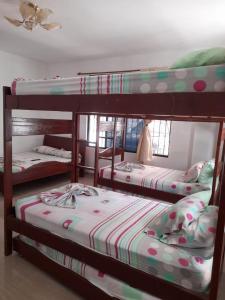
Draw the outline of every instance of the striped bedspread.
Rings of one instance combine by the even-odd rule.
[[[81,195],[77,197],[76,209],[72,209],[53,207],[48,206],[42,203],[38,195],[21,199],[16,202],[16,216],[20,219],[80,244],[93,250],[112,257],[141,270],[155,275],[166,280],[173,282],[193,290],[205,290],[210,282],[212,259],[199,258],[201,251],[194,252],[169,246],[147,236],[143,231],[147,224],[153,220],[157,216],[161,214],[168,208],[168,204],[163,203],[152,200],[146,200],[139,197],[135,197],[102,189],[98,189],[99,195],[89,197]],[[62,187],[59,191],[64,191],[66,187]]]
[[[132,172],[126,172],[118,170],[114,170],[113,179],[117,181],[148,188],[156,190],[163,191],[176,194],[185,195],[196,193],[200,191],[207,190],[211,190],[211,185],[207,184],[193,183],[186,183],[182,181],[184,176],[184,171],[170,169],[157,167],[153,166],[145,165],[145,169],[133,169]],[[107,166],[100,169],[99,176],[106,179],[111,179],[111,167]]]

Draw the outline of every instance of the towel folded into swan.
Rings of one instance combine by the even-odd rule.
[[[125,172],[132,172],[134,168],[135,169],[145,169],[144,165],[143,165],[139,163],[135,163],[123,161],[123,162],[120,163],[115,165],[114,169],[117,170]]]
[[[89,196],[98,196],[98,192],[94,188],[87,186],[79,184],[75,184],[75,185],[70,184],[65,187],[65,191],[64,192],[55,190],[40,193],[40,198],[44,204],[51,206],[54,206],[66,208],[73,208],[73,210],[76,206],[76,196],[82,195]]]

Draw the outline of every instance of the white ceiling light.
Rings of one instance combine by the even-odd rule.
[[[22,26],[26,29],[30,31],[31,31],[38,25],[47,30],[50,30],[57,29],[61,28],[61,25],[57,23],[46,23],[48,16],[54,12],[50,9],[46,8],[42,9],[36,4],[30,1],[21,1],[20,3],[19,10],[22,17],[22,20],[13,19],[5,16],[5,19],[15,26],[17,27]]]

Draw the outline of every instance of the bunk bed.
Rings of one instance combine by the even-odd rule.
[[[71,162],[70,153],[59,153],[63,156],[52,155],[44,153],[38,153],[37,151],[39,147],[35,147],[33,151],[26,152],[13,155],[13,185],[17,185],[23,183],[28,182],[47,177],[71,172]],[[50,150],[58,149],[68,151],[72,151],[72,139],[67,137],[58,136],[50,135],[45,135],[43,141],[43,146],[51,147]],[[85,165],[86,140],[80,140],[79,147],[79,162],[81,165]],[[26,127],[32,125],[26,123],[26,119],[17,118],[13,120],[18,124],[18,128],[26,131]],[[3,160],[0,160],[0,191],[3,192],[3,188],[4,168]],[[69,119],[68,121],[56,120],[56,123],[61,124],[62,122],[67,123],[68,129],[68,133],[71,133],[71,127],[72,123]],[[32,119],[32,123],[35,127],[35,124],[38,125],[39,119]],[[82,168],[79,173],[80,177],[84,176],[84,171]],[[46,120],[46,126],[49,120]]]
[[[144,94],[118,94],[119,89],[115,89],[115,94],[89,95],[79,95],[80,88],[77,95],[60,95],[60,89],[55,89],[56,95],[39,95],[32,95],[31,91],[25,95],[12,95],[9,88],[4,88],[4,155],[6,170],[4,177],[4,188],[6,192],[4,199],[5,241],[5,255],[11,255],[13,249],[25,258],[50,274],[71,288],[80,293],[87,299],[112,299],[112,297],[81,276],[76,274],[69,269],[47,257],[38,248],[42,244],[55,250],[72,259],[78,260],[88,266],[98,270],[100,277],[106,274],[124,282],[129,286],[159,298],[171,300],[178,299],[191,300],[217,300],[220,275],[222,270],[224,254],[225,196],[224,163],[224,147],[218,155],[220,163],[219,178],[219,187],[212,203],[219,207],[218,219],[212,265],[211,281],[207,292],[195,291],[147,273],[115,258],[96,251],[76,241],[72,241],[67,234],[61,236],[46,229],[31,223],[29,215],[23,214],[24,218],[19,218],[13,207],[12,176],[12,135],[15,124],[12,118],[12,110],[18,109],[60,111],[71,111],[73,115],[73,126],[72,135],[73,143],[72,162],[73,166],[72,173],[72,182],[76,182],[78,178],[78,169],[82,167],[78,164],[79,120],[81,115],[85,114],[109,115],[123,117],[140,117],[152,119],[160,119],[183,120],[209,122],[223,122],[225,118],[224,101],[225,95],[224,90],[217,93],[212,89],[204,93],[182,92],[176,92]],[[40,126],[34,130],[33,134],[43,134],[47,128],[40,119]],[[12,238],[13,231],[32,240],[28,242],[19,238]],[[58,133],[60,129],[52,126],[50,134]],[[78,77],[77,82],[82,83],[82,94],[83,92],[83,77]],[[108,191],[113,197],[120,194]],[[64,228],[68,228],[69,221],[67,219]],[[123,195],[125,202],[129,196]],[[35,242],[36,248],[31,244]],[[95,80],[101,82],[101,78]],[[41,204],[39,199],[37,205]],[[26,204],[31,207],[31,203]],[[95,210],[96,215],[99,210]]]
[[[116,117],[113,121],[104,122],[100,121],[101,116],[97,116],[96,124],[97,138],[96,144],[97,152],[95,166],[94,185],[106,186],[115,190],[123,190],[135,194],[158,198],[162,200],[169,200],[175,202],[187,195],[201,191],[208,190],[212,190],[212,198],[215,196],[217,188],[217,178],[220,173],[221,163],[218,158],[218,153],[220,153],[224,147],[225,133],[224,123],[222,120],[218,125],[218,133],[215,158],[215,166],[212,181],[208,184],[204,184],[197,182],[184,182],[185,171],[171,169],[153,166],[152,165],[134,164],[134,168],[132,168],[132,163],[124,162],[125,146],[125,135],[127,124],[127,119],[120,120],[120,123]],[[112,140],[112,147],[100,151],[99,142],[99,133],[102,131],[111,132]],[[104,167],[99,168],[99,160],[105,160],[103,159],[111,161],[111,164]],[[121,146],[117,147],[118,136],[117,131],[120,131],[121,141],[119,141]],[[123,168],[124,163],[131,166],[129,172],[127,168]],[[115,163],[117,156],[120,156],[120,162]]]

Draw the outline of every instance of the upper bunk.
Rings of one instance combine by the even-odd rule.
[[[221,65],[206,66],[182,69],[167,69],[156,71],[145,71],[91,75],[84,75],[71,78],[58,78],[47,80],[24,80],[18,79],[13,81],[11,90],[8,88],[5,93],[6,95],[5,107],[11,109],[25,109],[44,110],[67,111],[74,111],[80,113],[93,113],[125,115],[143,115],[143,118],[147,114],[154,118],[154,115],[165,117],[192,117],[210,117],[219,118],[225,116],[224,107],[225,85],[225,64]]]

